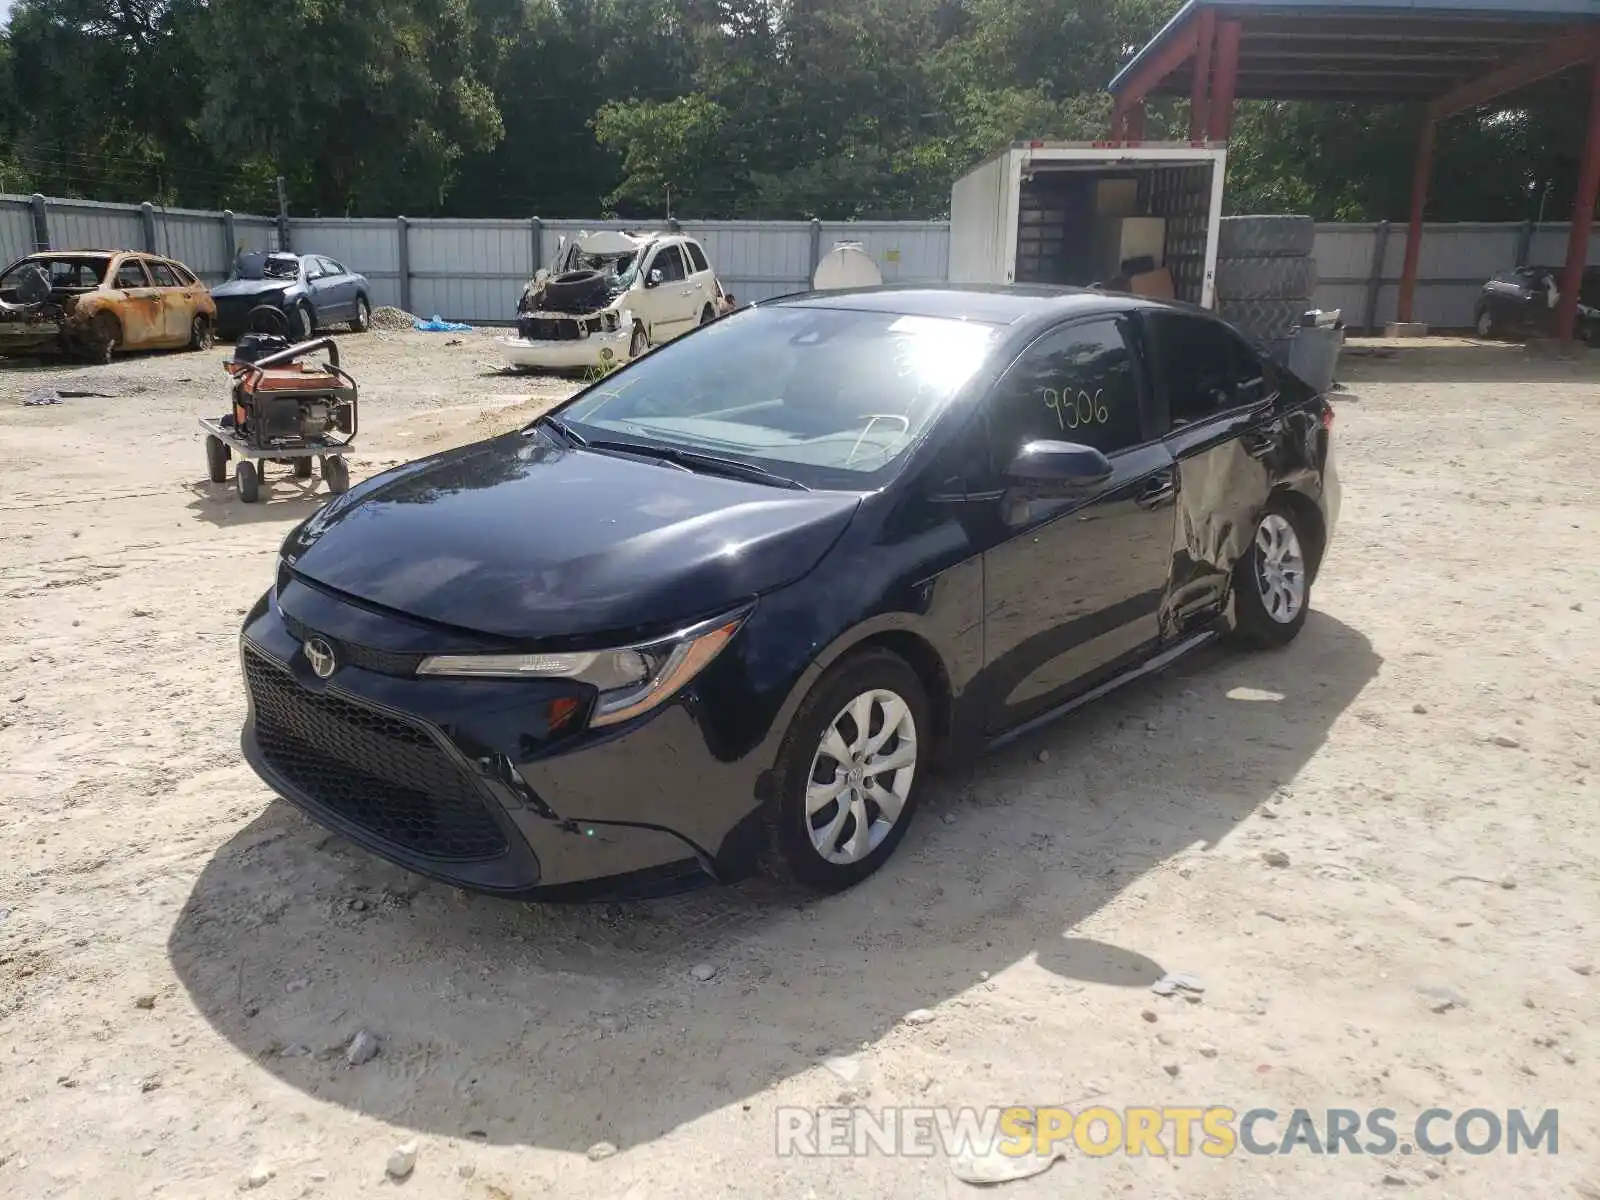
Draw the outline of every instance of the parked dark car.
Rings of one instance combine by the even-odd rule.
[[[275,585],[250,610],[241,634],[249,708],[242,749],[260,776],[317,820],[410,869],[468,888],[518,897],[645,893],[696,878],[737,879],[764,859],[824,890],[855,884],[882,864],[904,835],[930,770],[1028,730],[1225,633],[1250,646],[1281,647],[1299,634],[1339,507],[1328,401],[1258,356],[1232,328],[1200,310],[1067,289],[905,287],[805,295],[753,306],[717,320],[621,368],[525,429],[409,464],[370,479],[301,524],[285,540]]]
[[[1497,275],[1485,283],[1475,309],[1475,326],[1480,337],[1552,337],[1557,335],[1557,310],[1553,297],[1559,295],[1559,284],[1564,272],[1560,267],[1525,266]],[[1578,337],[1591,342],[1600,340],[1600,267],[1589,267],[1585,272],[1579,298]]]
[[[289,321],[290,333],[297,341],[308,340],[319,330],[342,322],[358,333],[370,329],[371,295],[369,280],[325,256],[247,251],[238,256],[228,281],[210,290],[217,307],[217,333],[231,340],[250,329],[250,314],[258,305],[279,309]]]

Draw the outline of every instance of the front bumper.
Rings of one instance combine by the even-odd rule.
[[[532,340],[513,336],[499,339],[502,351],[511,365],[521,368],[548,369],[578,369],[598,366],[607,361],[620,363],[626,361],[631,338],[630,329],[609,333],[591,333],[584,337],[570,340]]]
[[[316,820],[407,869],[467,889],[506,896],[555,899],[656,894],[708,879],[737,877],[751,867],[760,839],[754,761],[720,762],[687,707],[675,703],[605,736],[552,734],[541,713],[564,684],[413,677],[402,672],[421,636],[438,643],[438,636],[291,581],[281,597],[264,596],[246,620],[240,647],[250,706],[241,744],[246,760],[272,788]],[[301,644],[312,631],[333,645],[342,665],[327,682],[313,675]]]

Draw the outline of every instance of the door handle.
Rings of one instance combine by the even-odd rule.
[[[1159,508],[1173,500],[1176,494],[1176,484],[1173,478],[1167,477],[1153,483],[1136,497],[1136,503],[1141,509],[1152,510]]]

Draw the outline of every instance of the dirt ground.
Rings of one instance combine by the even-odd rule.
[[[1286,653],[1195,657],[985,761],[972,779],[940,783],[896,859],[865,887],[829,900],[798,900],[758,883],[633,906],[533,907],[490,901],[417,880],[327,834],[270,794],[240,760],[236,627],[269,578],[281,536],[320,502],[280,471],[267,503],[247,508],[206,478],[195,415],[222,409],[221,351],[131,358],[103,367],[0,365],[0,1196],[35,1197],[407,1196],[457,1198],[952,1197],[974,1194],[939,1157],[778,1157],[776,1107],[1104,1104],[1396,1110],[1402,1135],[1425,1108],[1560,1109],[1559,1154],[1090,1158],[1078,1153],[996,1195],[1245,1199],[1284,1196],[1600,1197],[1600,868],[1600,484],[1600,364],[1540,361],[1518,349],[1436,341],[1393,358],[1351,358],[1335,425],[1346,507],[1304,636]],[[340,340],[364,393],[359,475],[521,421],[572,385],[499,374],[487,335],[374,334]],[[1151,982],[1176,970],[1204,981],[1198,1002],[1151,994]],[[363,1028],[379,1039],[378,1056],[351,1067],[344,1046]],[[403,1185],[385,1176],[392,1151],[413,1141],[417,1161]],[[42,386],[69,393],[53,407],[22,404]]]

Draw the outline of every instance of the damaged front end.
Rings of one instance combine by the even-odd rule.
[[[67,315],[62,304],[52,302],[48,275],[42,269],[26,267],[14,274],[15,283],[0,289],[0,357],[30,355],[60,349]]]
[[[635,320],[624,302],[637,274],[640,252],[646,244],[624,233],[585,235],[558,250],[555,271],[543,270],[525,287],[517,307],[516,336],[501,340],[510,364],[520,369],[610,369],[642,349],[635,335]]]

